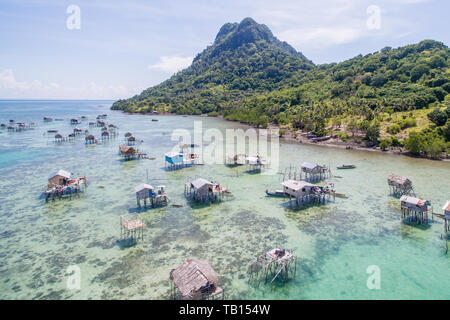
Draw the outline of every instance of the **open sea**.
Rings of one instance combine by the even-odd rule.
[[[202,121],[204,129],[248,128],[244,125],[215,118],[173,116],[131,115],[109,109],[113,101],[58,101],[2,100],[0,104],[0,124],[11,120],[37,123],[34,129],[21,132],[0,131],[0,299],[168,299],[170,290],[169,273],[188,257],[207,260],[221,277],[220,286],[225,289],[226,299],[450,299],[450,254],[445,254],[444,228],[442,220],[437,219],[430,225],[407,224],[401,221],[399,200],[390,196],[386,180],[389,173],[397,173],[412,180],[416,194],[431,201],[435,212],[442,213],[442,207],[450,197],[450,162],[434,161],[381,153],[341,149],[282,142],[280,146],[280,168],[299,166],[303,161],[324,163],[333,167],[344,164],[355,164],[357,169],[332,171],[343,178],[331,178],[337,192],[349,195],[348,199],[337,198],[329,204],[301,209],[291,208],[283,199],[266,197],[265,190],[281,189],[281,175],[250,174],[242,167],[230,168],[223,165],[206,165],[171,171],[164,170],[164,154],[178,144],[170,139],[174,129],[193,130],[195,120]],[[247,271],[250,264],[260,253],[277,246],[293,248],[298,259],[296,277],[288,282],[256,287],[248,283]],[[65,136],[72,132],[71,118],[89,117],[78,126],[85,130],[96,115],[108,113],[106,121],[120,127],[117,139],[97,145],[85,146],[83,135],[72,142],[56,145],[47,130],[56,129]],[[80,176],[88,176],[89,187],[81,197],[46,202],[42,195],[49,175],[60,168]],[[197,176],[213,180],[229,188],[234,195],[233,200],[211,205],[191,205],[184,197],[184,183]],[[165,186],[172,203],[184,206],[137,210],[134,187],[141,183]],[[139,213],[146,224],[144,239],[131,248],[120,244],[120,215]],[[118,154],[118,148],[128,130],[143,142],[137,147],[156,160],[123,161]],[[81,269],[81,286],[80,290],[67,288],[67,268],[74,265]],[[367,268],[374,265],[380,269],[380,289],[369,289]],[[43,116],[65,120],[44,123]],[[100,128],[88,128],[96,136],[100,136]]]

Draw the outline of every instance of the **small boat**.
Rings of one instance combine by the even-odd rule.
[[[344,198],[348,198],[348,196],[344,194],[340,193],[332,192],[332,195],[336,196],[334,197]]]
[[[157,119],[152,119],[152,121],[160,121]]]
[[[173,204],[170,206],[175,207],[181,207],[184,205],[178,204]]]
[[[353,169],[357,167],[354,165],[344,165],[346,164],[343,165],[336,168],[339,169]]]
[[[276,190],[273,192],[271,192],[267,190],[265,191],[267,196],[274,197],[282,197],[286,196],[286,193],[282,190]]]

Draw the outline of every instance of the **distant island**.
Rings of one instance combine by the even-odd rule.
[[[316,142],[330,141],[334,144],[342,144],[348,147],[359,146],[395,151],[437,159],[448,158],[450,151],[450,83],[449,48],[442,42],[428,40],[398,48],[385,47],[378,52],[364,56],[360,55],[340,63],[316,65],[287,43],[277,39],[266,25],[259,24],[249,17],[238,23],[228,23],[222,26],[213,44],[195,57],[191,66],[177,73],[167,80],[129,99],[115,101],[111,109],[129,112],[150,113],[154,112],[196,115],[221,116],[226,120],[238,121],[262,128],[275,126],[280,128],[280,135],[296,140],[307,141],[314,138]]]

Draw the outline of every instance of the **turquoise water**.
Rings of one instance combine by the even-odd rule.
[[[266,198],[264,190],[280,189],[280,175],[247,174],[242,168],[229,168],[222,165],[206,165],[169,172],[164,170],[163,154],[177,144],[170,139],[173,130],[182,128],[192,130],[194,120],[202,120],[204,128],[246,128],[245,126],[216,119],[195,117],[130,115],[109,110],[111,101],[0,101],[0,123],[12,119],[37,122],[36,129],[23,132],[0,131],[0,299],[167,299],[169,292],[169,272],[189,256],[208,260],[219,274],[228,299],[450,299],[450,255],[445,255],[445,245],[441,237],[443,225],[439,220],[427,227],[401,223],[398,199],[389,197],[385,178],[392,172],[407,176],[413,181],[416,193],[432,202],[435,212],[442,212],[441,207],[450,197],[450,163],[425,160],[386,154],[284,143],[280,147],[280,168],[308,161],[328,164],[333,168],[344,163],[354,163],[358,169],[334,172],[343,179],[333,178],[337,191],[349,195],[349,199],[339,199],[325,206],[296,210],[286,205],[282,199]],[[120,236],[119,215],[138,212],[133,188],[144,181],[154,185],[164,184],[172,202],[184,206],[145,210],[140,213],[146,224],[144,240],[133,247],[125,248],[117,242]],[[282,285],[253,287],[247,283],[247,267],[258,254],[277,245],[295,249],[298,260],[296,278]],[[99,145],[85,147],[81,137],[73,143],[58,145],[52,144],[53,134],[45,134],[50,129],[57,129],[65,135],[71,132],[70,118],[85,115],[92,121],[100,113],[108,113],[108,121],[119,126],[121,135],[115,140]],[[46,203],[41,196],[50,173],[60,168],[89,178],[89,187],[82,197]],[[235,196],[234,200],[207,206],[192,206],[183,198],[184,182],[196,176],[210,178],[229,188]],[[157,159],[123,162],[118,155],[118,146],[128,130],[144,142],[137,147]],[[75,264],[81,269],[81,290],[66,289],[66,268]],[[381,270],[381,289],[368,290],[366,268],[376,264]],[[60,122],[42,123],[43,116],[66,119]],[[92,128],[93,134],[99,136],[100,128]],[[87,128],[87,121],[78,127]]]

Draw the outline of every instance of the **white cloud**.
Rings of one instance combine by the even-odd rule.
[[[12,69],[6,69],[0,72],[0,98],[7,99],[12,99],[16,98],[23,99],[111,99],[128,98],[143,91],[144,88],[131,88],[121,85],[100,85],[93,82],[81,87],[75,87],[63,86],[59,83],[53,82],[46,84],[38,80],[26,81],[20,81],[16,80],[14,73]]]
[[[422,3],[427,2],[430,0],[400,0],[398,1],[402,4],[411,4]]]
[[[183,69],[187,67],[192,63],[193,59],[193,57],[170,56],[164,56],[160,58],[160,62],[148,66],[149,69],[155,69],[160,70],[167,73],[174,73]]]
[[[279,38],[299,48],[306,46],[312,48],[321,47],[325,47],[349,43],[355,41],[363,35],[361,29],[346,27],[328,27],[324,28],[315,28],[293,29],[282,32],[278,34]]]
[[[29,88],[29,85],[25,82],[20,82],[16,80],[13,71],[10,69],[5,69],[4,71],[0,72],[0,88],[3,89],[25,89]]]
[[[292,45],[300,51],[311,50],[330,47],[350,43],[360,38],[364,35],[367,35],[365,23],[367,16],[366,11],[367,5],[366,1],[354,0],[296,1],[292,0],[287,0],[280,3],[271,1],[262,0],[261,4],[253,14],[258,20],[265,21],[279,39],[287,42]]]

